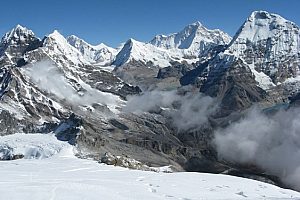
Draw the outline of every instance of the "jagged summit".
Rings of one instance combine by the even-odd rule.
[[[299,46],[300,36],[299,27],[293,23],[276,14],[269,13],[265,11],[255,11],[249,16],[240,28],[224,52],[220,52],[213,60],[209,62],[208,71],[208,76],[204,73],[200,77],[205,80],[207,78],[201,90],[211,95],[229,94],[232,90],[236,94],[223,97],[225,102],[229,102],[228,107],[232,109],[233,101],[228,101],[233,95],[235,99],[243,98],[245,93],[252,98],[242,100],[242,108],[246,105],[252,105],[253,101],[261,101],[266,98],[265,92],[270,92],[268,95],[272,96],[272,92],[276,91],[274,97],[267,99],[270,101],[283,101],[286,97],[286,93],[290,95],[299,91],[299,79],[300,75],[299,66]],[[232,80],[236,81],[235,85],[231,81],[219,82],[221,80]],[[228,85],[233,85],[235,87],[228,89]],[[240,106],[238,100],[235,104]],[[238,86],[240,89],[235,91]],[[284,92],[280,91],[283,87]],[[246,83],[245,85],[238,85]]]
[[[279,19],[284,22],[284,21],[288,21],[286,19],[281,16],[277,14],[268,12],[269,11],[260,10],[258,11],[253,11],[248,18],[247,21],[251,21],[259,19],[273,19],[271,18],[275,19]]]
[[[286,40],[287,38],[291,39],[292,46],[298,47],[297,46],[299,34],[299,27],[294,23],[276,14],[269,13],[266,11],[255,11],[251,13],[251,14],[245,22],[241,27],[232,40],[231,45],[239,41],[243,43],[247,42],[255,43],[259,41],[274,37],[282,39],[280,42],[283,46],[284,44],[282,40]],[[287,45],[291,45],[288,42]]]
[[[136,61],[140,62],[144,64],[150,64],[150,62],[152,66],[162,67],[166,67],[170,65],[170,61],[172,60],[170,52],[164,49],[155,46],[149,43],[144,43],[131,38],[130,38],[124,45],[123,47],[117,55],[113,63],[111,64],[118,66],[119,66],[123,65],[132,61]]]
[[[161,47],[168,49],[175,48],[181,49],[185,49],[194,48],[194,50],[200,50],[205,45],[208,43],[221,44],[226,44],[230,42],[231,38],[229,35],[223,32],[218,29],[212,30],[210,30],[203,26],[201,22],[198,21],[187,26],[181,31],[180,32],[171,34],[167,36],[163,35],[157,35],[154,39],[150,41],[150,43],[156,46]],[[203,44],[202,46],[201,43]],[[198,47],[201,46],[200,48]]]
[[[110,64],[115,57],[116,53],[117,55],[117,50],[104,44],[105,43],[101,43],[97,45],[92,45],[88,43],[82,39],[74,35],[72,35],[67,37],[67,42],[78,50],[86,60],[92,63],[96,63],[102,65]]]
[[[299,75],[299,67],[297,67],[299,62],[300,40],[300,29],[296,24],[284,18],[279,15],[270,13],[266,11],[253,11],[251,14],[238,31],[231,42],[226,52],[239,57],[247,63],[255,74],[261,74],[262,77],[266,77],[270,80],[272,80],[271,84],[284,83],[288,78],[293,78]]]
[[[48,36],[47,37],[55,39],[64,40],[65,40],[65,38],[58,30],[54,30],[52,33],[48,34]]]
[[[69,45],[67,41],[63,35],[57,30],[54,30],[53,32],[47,35],[45,40],[44,41],[44,46],[54,45],[63,46],[66,50],[68,46],[69,48]]]
[[[83,39],[82,39],[75,35],[71,35],[66,38],[69,43],[70,44],[75,47],[79,47],[80,46],[85,45],[97,50],[104,48],[112,48],[107,45],[103,43],[98,44],[96,45],[92,45],[87,42]]]
[[[12,33],[23,33],[34,34],[32,30],[31,30],[26,27],[19,24],[18,24],[9,32]]]
[[[6,60],[5,62],[15,65],[18,61],[18,60],[22,58],[26,51],[29,51],[36,48],[36,47],[40,46],[40,38],[36,37],[32,30],[29,29],[18,24],[10,31],[5,34],[2,38],[0,44],[0,56],[4,56],[3,59]]]
[[[139,42],[131,38],[127,40],[122,49],[118,54],[114,60],[113,65],[120,66],[133,60],[136,61],[140,61],[145,64],[150,63],[155,66],[161,67],[165,67],[170,66],[170,63],[176,61],[180,62],[184,60],[188,62],[196,62],[198,58],[202,56],[206,57],[213,48],[219,45],[224,45],[229,43],[231,39],[229,35],[217,29],[215,30],[210,30],[206,28],[199,22],[196,22],[185,27],[182,31],[168,35],[158,35],[148,43]]]
[[[29,36],[34,36],[34,35],[33,31],[29,29],[18,24],[12,30],[8,32],[2,37],[1,41],[2,45],[4,43],[16,42],[18,40],[24,40]]]
[[[131,47],[135,44],[133,43],[138,43],[140,42],[132,38],[130,38],[125,42],[124,46],[131,46]]]

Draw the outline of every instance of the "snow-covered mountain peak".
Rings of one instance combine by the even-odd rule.
[[[104,48],[111,49],[115,49],[111,47],[110,47],[107,45],[103,43],[98,44],[96,45],[92,45],[87,42],[84,40],[75,35],[71,35],[66,38],[69,44],[70,44],[76,48],[83,46],[88,46],[90,48],[94,48],[92,49],[99,50]]]
[[[268,11],[259,10],[261,11],[253,11],[248,18],[247,21],[262,20],[268,20],[273,19],[274,21],[274,19],[278,21],[278,22],[282,21],[280,22],[284,22],[288,21],[281,16],[277,14],[266,12]]]
[[[268,56],[271,57],[280,54],[297,54],[300,49],[300,34],[299,27],[294,23],[285,19],[279,15],[266,12],[267,11],[253,11],[245,22],[241,27],[234,37],[230,45],[230,51],[234,52],[238,55],[242,54],[250,44],[258,45],[263,46],[269,51],[270,51]]]
[[[170,66],[170,62],[175,61],[179,62],[187,59],[188,57],[190,63],[198,61],[196,60],[201,56],[206,57],[209,53],[215,46],[228,44],[232,38],[225,33],[219,30],[210,30],[205,27],[199,22],[196,22],[185,27],[182,31],[168,35],[158,35],[152,40],[148,43],[139,42],[131,38],[127,40],[122,49],[117,56],[113,64],[117,66],[120,66],[131,61],[131,60],[140,61],[143,63],[152,63],[152,65],[162,67]]]
[[[73,50],[78,51],[70,45],[69,44],[66,39],[62,34],[60,34],[58,30],[54,30],[52,33],[47,36],[44,42],[44,46],[59,46],[63,49],[61,49],[64,53],[64,51]]]
[[[200,21],[187,25],[182,31],[168,35],[157,35],[149,42],[155,46],[166,49],[170,49],[175,50],[183,54],[188,57],[192,56],[193,57],[203,56],[208,53],[206,52],[215,46],[228,44],[231,40],[231,37],[227,34],[218,29],[212,30],[206,28]]]
[[[104,44],[105,43],[101,43],[98,45],[92,45],[88,43],[82,39],[74,35],[70,35],[72,36],[67,37],[67,42],[78,50],[86,60],[92,63],[96,63],[98,64],[105,65],[111,63],[117,53],[117,50]]]
[[[152,63],[152,65],[160,67],[165,67],[170,65],[170,61],[172,60],[169,52],[165,49],[157,47],[149,43],[144,43],[131,38],[127,40],[123,47],[117,55],[115,61],[114,59],[113,65],[120,66],[124,64],[128,63],[131,61],[137,61],[141,62],[145,64],[148,63]]]
[[[202,41],[203,42],[210,43],[225,44],[229,43],[231,39],[231,37],[227,34],[219,30],[220,29],[210,30],[203,26],[201,22],[197,21],[197,22],[187,25],[181,32],[171,34],[167,36],[163,35],[157,35],[150,43],[156,46],[161,47],[168,49],[172,48],[185,49],[191,48],[193,46],[200,46]]]
[[[27,28],[22,26],[18,24],[12,30],[8,32],[2,37],[1,42],[3,44],[13,43],[17,43],[17,41],[22,41],[26,40],[29,36],[34,37],[36,37],[35,36],[32,30],[27,29]]]
[[[18,34],[19,33],[23,33],[29,35],[34,35],[33,31],[27,28],[22,26],[19,24],[17,24],[15,28],[12,29],[14,30],[10,31]]]
[[[134,45],[136,42],[136,44],[141,43],[143,42],[140,42],[132,38],[129,38],[125,43],[125,45]]]
[[[74,35],[70,35],[72,36],[69,36],[66,38],[69,44],[70,44],[76,48],[84,46],[88,46],[88,47],[96,49],[97,47],[98,46],[94,46],[90,44],[84,40]]]
[[[195,21],[197,22],[192,23],[192,25],[200,27],[198,26],[202,26],[202,23],[199,21]]]
[[[74,47],[69,44],[65,37],[56,30],[55,29],[52,33],[47,36],[44,40],[43,46],[47,53],[52,57],[54,57],[60,60],[68,58],[68,60],[72,61],[72,63],[77,65],[80,64],[85,63],[89,63],[88,61],[84,59],[80,52]]]
[[[234,43],[236,39],[241,40],[252,41],[250,42],[255,43],[258,41],[267,39],[276,36],[280,36],[279,32],[280,33],[284,33],[283,37],[284,35],[290,34],[294,34],[293,32],[297,31],[297,35],[299,29],[294,23],[285,19],[279,15],[266,12],[267,11],[254,11],[245,22],[235,36],[233,41]]]
[[[276,14],[269,13],[265,11],[253,11],[251,14],[240,28],[234,37],[225,53],[233,54],[246,62],[254,74],[260,74],[270,80],[275,84],[283,82],[288,78],[297,76],[299,73],[299,68],[297,66],[300,48],[300,29],[296,24]]]
[[[28,51],[32,50],[40,46],[40,39],[36,37],[32,31],[18,24],[18,25],[14,27],[11,31],[7,32],[2,38],[0,44],[0,56],[4,55],[5,61],[11,64],[17,64],[18,60],[22,58],[24,53]]]
[[[60,33],[59,32],[58,30],[55,30],[47,36],[49,37],[47,38],[51,38],[58,41],[62,43],[65,43],[66,40],[64,36]]]
[[[92,47],[96,48],[94,49],[101,49],[106,48],[115,49],[111,47],[110,47],[107,45],[103,43],[101,43]]]

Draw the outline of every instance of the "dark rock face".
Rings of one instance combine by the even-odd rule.
[[[291,102],[290,103],[291,106],[300,106],[300,93],[298,93],[298,94],[290,98]]]
[[[0,68],[0,75],[1,73],[0,84],[1,88],[0,89],[0,99],[7,91],[7,89],[10,82],[12,80],[11,73],[10,73],[8,68],[2,67],[4,68]]]
[[[29,30],[18,25],[18,26],[13,29],[12,31],[7,33],[2,39],[0,45],[0,56],[1,56],[6,53],[7,54],[12,56],[11,62],[17,63],[23,56],[26,52],[33,50],[41,46],[41,41],[36,37],[35,36],[32,31]]]
[[[179,63],[174,63],[172,66],[164,68],[159,69],[157,76],[158,79],[164,79],[170,77],[175,77],[179,79],[180,78],[186,74],[194,66],[187,65],[189,64]]]
[[[137,160],[150,166],[174,165],[177,170],[183,170],[172,158],[184,160],[184,157],[181,155],[180,150],[182,146],[181,142],[173,135],[164,123],[164,118],[158,115],[148,114],[142,116],[138,116],[131,114],[121,115],[118,119],[110,119],[108,123],[104,121],[98,121],[95,123],[92,121],[84,121],[83,126],[84,127],[77,139],[78,147],[83,150],[82,155],[87,152],[95,157],[103,155],[108,152],[114,155],[128,155],[133,159]]]
[[[126,82],[132,85],[134,85],[138,86],[143,90],[145,90],[152,87],[156,82],[156,78],[159,68],[154,66],[150,63],[148,65],[143,63],[143,62],[133,60],[128,63],[125,64],[121,67],[116,67],[114,70],[114,74],[119,77]]]
[[[221,173],[229,168],[228,167],[228,166],[223,165],[215,160],[212,160],[208,158],[203,157],[205,158],[197,157],[196,156],[191,158],[186,162],[185,167],[185,169],[190,172],[195,172],[214,173]]]
[[[201,92],[210,96],[218,98],[220,100],[222,109],[221,112],[229,114],[235,111],[246,109],[255,103],[264,101],[267,96],[267,92],[260,88],[257,83],[253,74],[247,65],[237,58],[231,56],[231,58],[226,58],[230,60],[228,61],[218,56],[213,59],[205,62],[201,64],[196,68],[186,73],[185,76],[181,77],[180,82],[183,85],[193,85],[197,87]]]
[[[80,127],[82,124],[82,119],[74,114],[72,113],[69,118],[61,122],[53,131],[57,138],[62,141],[69,141],[67,142],[75,146],[76,141],[76,137],[77,137],[80,131]]]
[[[109,72],[102,70],[95,70],[94,66],[88,65],[84,65],[81,72],[84,72],[84,76],[81,77],[83,81],[84,81],[92,87],[98,90],[115,94],[125,99],[127,95],[135,95],[140,93],[141,89],[137,86],[132,86],[126,83],[116,76],[110,72]]]
[[[222,104],[222,108],[226,111],[233,111],[242,110],[251,106],[253,103],[262,101],[266,98],[267,94],[264,90],[257,86],[254,76],[251,72],[249,68],[240,61],[237,60],[232,63],[230,68],[226,68],[226,66],[220,66],[219,68],[211,70],[209,75],[203,85],[201,86],[200,91],[208,95],[221,99]]]

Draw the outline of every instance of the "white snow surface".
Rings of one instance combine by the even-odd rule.
[[[33,159],[31,158],[40,159],[47,158],[53,156],[59,152],[67,146],[69,146],[67,142],[58,141],[54,135],[55,134],[26,134],[19,133],[0,137],[0,158],[5,157],[4,153],[14,155],[20,154],[24,155],[24,159]]]
[[[285,19],[279,15],[266,12],[267,11],[254,11],[246,21],[237,33],[231,42],[229,49],[239,55],[243,54],[243,52],[246,48],[246,43],[249,42],[256,44],[261,41],[269,39],[269,49],[267,50],[271,52],[268,58],[276,59],[280,55],[292,55],[297,54],[300,50],[300,34],[299,27],[294,23]]]
[[[117,50],[102,43],[98,45],[95,46],[90,44],[76,36],[72,35],[68,37],[67,38],[68,43],[74,47],[81,53],[85,60],[89,61],[91,63],[96,63],[99,65],[106,65],[111,63],[114,59],[118,51],[119,50]]]
[[[199,21],[194,23],[187,26],[180,32],[171,34],[167,36],[163,35],[159,35],[155,36],[156,37],[149,42],[158,47],[159,47],[171,50],[176,50],[181,52],[182,54],[192,56],[199,56],[212,45],[224,45],[229,43],[232,39],[229,35],[218,29],[212,30],[205,28]]]
[[[101,164],[91,160],[80,159],[74,156],[74,147],[66,143],[56,140],[53,134],[16,134],[14,135],[0,137],[0,145],[4,144],[9,145],[14,148],[16,152],[26,152],[26,148],[33,146],[37,146],[45,152],[54,152],[51,157],[40,159],[22,159],[11,161],[2,161],[0,167],[0,189],[1,199],[20,200],[80,200],[85,199],[89,200],[108,199],[129,200],[136,199],[151,200],[155,199],[200,200],[200,199],[211,200],[229,199],[232,200],[243,199],[245,200],[250,199],[254,200],[263,199],[269,200],[274,199],[300,199],[300,193],[253,180],[224,175],[197,173],[161,173],[133,170]]]
[[[162,49],[154,46],[154,45],[137,41],[133,39],[129,39],[125,44],[121,50],[117,55],[115,60],[114,60],[113,64],[117,66],[121,66],[131,61],[139,61],[143,63],[151,62],[156,66],[162,67],[166,67],[170,65],[170,61],[173,60],[167,50]]]
[[[52,57],[54,57],[61,54],[65,56],[69,59],[75,64],[77,65],[82,63],[89,64],[90,63],[86,60],[84,58],[80,52],[74,47],[70,45],[64,37],[64,36],[60,34],[57,30],[54,30],[53,33],[49,34],[44,42],[43,46],[46,50],[48,47],[48,49],[47,53]]]
[[[259,85],[262,89],[267,90],[271,88],[272,87],[276,86],[272,81],[270,77],[265,74],[266,73],[256,71],[253,65],[249,65],[250,69],[254,75],[255,76],[255,80],[257,81]]]

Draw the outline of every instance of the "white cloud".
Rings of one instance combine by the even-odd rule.
[[[262,113],[257,109],[252,109],[246,117],[232,124],[227,128],[216,131],[214,141],[220,158],[244,164],[250,163],[250,164],[254,163],[268,172],[281,178],[285,183],[290,185],[296,189],[300,190],[300,109],[292,109],[285,111],[280,111],[272,116],[266,115]]]

